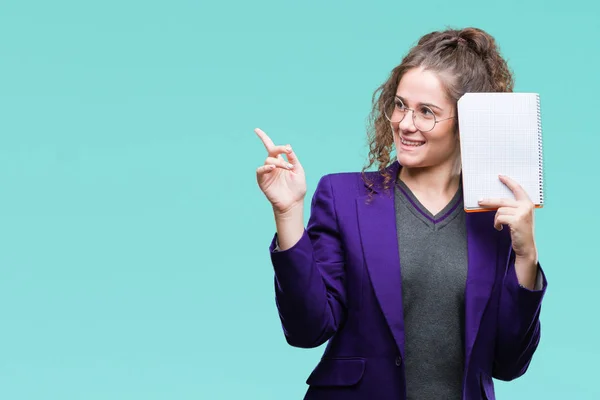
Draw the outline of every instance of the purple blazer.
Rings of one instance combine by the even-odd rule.
[[[272,241],[270,249],[275,275],[276,301],[286,340],[293,347],[312,348],[328,342],[321,360],[306,381],[309,386],[305,399],[314,400],[405,399],[403,310],[401,276],[396,226],[393,190],[384,190],[379,173],[370,172],[371,179],[376,181],[371,202],[367,203],[368,189],[359,173],[343,173],[327,175],[320,180],[312,200],[310,219],[303,236],[295,246],[284,251],[275,251],[276,237]],[[498,232],[493,227],[494,212],[467,214],[468,268],[465,297],[465,366],[463,378],[463,400],[495,399],[493,378],[507,381],[521,376],[527,369],[540,339],[539,314],[547,283],[540,267],[543,289],[531,291],[520,286],[516,276],[509,229]],[[394,177],[400,166],[395,162],[389,168]]]

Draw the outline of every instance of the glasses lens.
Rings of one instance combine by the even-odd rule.
[[[433,129],[436,123],[435,115],[429,108],[425,107],[419,109],[415,114],[415,126],[419,131],[423,132],[427,132]]]
[[[406,113],[405,111],[401,109],[402,105],[397,99],[393,98],[386,101],[384,108],[384,115],[390,122],[395,123],[399,123],[404,117]]]

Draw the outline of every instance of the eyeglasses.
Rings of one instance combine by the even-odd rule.
[[[435,125],[440,122],[456,118],[456,116],[443,119],[437,119],[433,111],[428,106],[420,106],[418,110],[416,110],[406,107],[404,103],[399,98],[395,97],[386,102],[384,109],[384,115],[392,124],[393,130],[398,128],[393,126],[401,122],[409,111],[412,111],[412,116],[414,125],[420,132],[428,132],[434,129]]]

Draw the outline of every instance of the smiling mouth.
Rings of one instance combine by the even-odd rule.
[[[407,140],[402,137],[400,137],[401,143],[408,146],[417,147],[421,146],[426,143],[423,141],[413,141]]]

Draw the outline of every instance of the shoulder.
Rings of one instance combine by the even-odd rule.
[[[394,179],[399,170],[399,165],[396,161],[382,171],[348,172],[340,172],[327,174],[321,177],[317,186],[317,193],[324,190],[329,191],[336,197],[341,195],[346,196],[364,196],[373,192],[377,193],[387,191],[390,187],[390,179]]]
[[[367,193],[368,189],[365,179],[371,180],[377,176],[377,173],[371,172],[365,172],[364,174],[361,172],[337,172],[323,175],[320,179],[317,185],[317,191],[322,190],[331,191],[335,197],[344,196],[351,196],[355,197],[359,195],[363,195]]]

